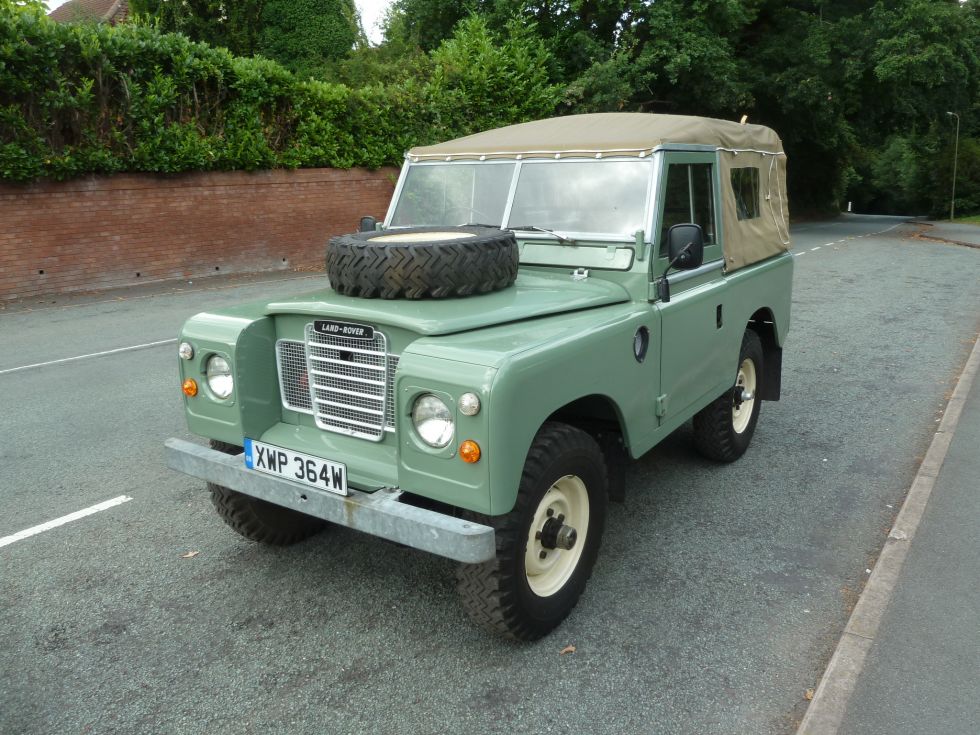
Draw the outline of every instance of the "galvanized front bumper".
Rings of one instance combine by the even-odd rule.
[[[241,455],[231,456],[191,442],[172,438],[166,441],[166,462],[171,469],[340,525],[462,562],[476,563],[492,559],[495,554],[494,528],[399,502],[401,493],[398,489],[383,489],[370,494],[351,489],[349,495],[345,497],[246,469]]]

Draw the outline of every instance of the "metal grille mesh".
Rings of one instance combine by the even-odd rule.
[[[394,379],[399,357],[387,354],[386,336],[376,332],[373,340],[359,340],[315,333],[310,323],[306,328],[307,341],[281,340],[276,344],[282,401],[287,408],[314,415],[318,426],[323,429],[379,441],[385,431],[395,431],[395,402]]]
[[[276,345],[281,395],[283,404],[290,409],[306,413],[312,413],[312,402],[309,389],[305,348],[303,342],[287,340],[279,340]]]

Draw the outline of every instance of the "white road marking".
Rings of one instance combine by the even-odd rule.
[[[815,251],[820,249],[821,247],[822,246],[817,246],[812,248],[811,247],[810,251]]]
[[[831,243],[824,243],[823,246],[827,246],[827,247],[831,246],[835,244],[834,242],[829,242]]]
[[[122,495],[117,497],[33,527],[26,529],[15,534],[0,538],[0,547],[5,546],[79,519],[96,513],[132,500],[130,496]]]
[[[65,358],[0,370],[0,375],[8,374],[40,367],[65,363],[80,360],[149,348],[157,346],[176,343],[177,338],[164,340],[108,350],[100,352]]]
[[[794,257],[799,257],[806,254],[805,250],[794,254]]]

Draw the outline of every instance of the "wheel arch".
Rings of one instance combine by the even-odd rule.
[[[560,422],[574,426],[591,435],[597,442],[605,457],[608,481],[608,492],[610,500],[622,502],[625,498],[625,468],[629,458],[625,420],[619,406],[610,396],[596,393],[583,396],[569,402],[551,413],[544,422]]]

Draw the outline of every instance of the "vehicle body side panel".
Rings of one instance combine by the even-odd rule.
[[[511,356],[501,367],[492,386],[488,461],[491,481],[491,511],[494,515],[508,512],[513,506],[527,452],[539,428],[556,410],[586,396],[599,396],[609,400],[619,418],[627,445],[631,448],[634,433],[641,436],[656,426],[656,399],[659,393],[659,362],[660,324],[659,313],[646,304],[630,304],[567,315],[537,326],[542,329],[555,329],[554,337]],[[639,363],[633,356],[633,336],[641,325],[650,331],[650,349],[644,361]],[[536,325],[528,324],[524,328],[533,331]]]

